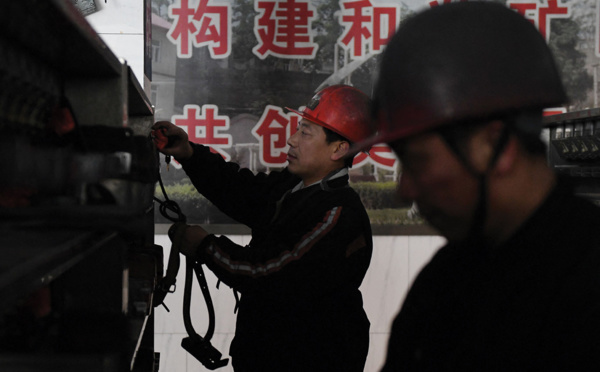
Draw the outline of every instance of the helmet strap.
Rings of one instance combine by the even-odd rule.
[[[508,125],[503,121],[503,127],[499,138],[494,147],[494,150],[488,162],[486,170],[482,172],[477,171],[473,166],[462,150],[455,135],[451,135],[450,131],[440,131],[441,136],[452,151],[467,170],[477,179],[478,185],[478,198],[476,206],[469,231],[466,245],[471,248],[477,249],[486,245],[484,237],[484,230],[487,219],[487,215],[489,202],[488,191],[488,186],[489,174],[494,167],[500,155],[508,142],[510,131]]]

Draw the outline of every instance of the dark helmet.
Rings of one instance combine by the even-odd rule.
[[[308,120],[333,131],[352,142],[357,142],[365,140],[374,134],[375,130],[371,118],[371,100],[367,95],[358,89],[347,85],[334,85],[324,88],[315,94],[305,108],[301,111],[296,110],[286,107],[289,110]]]
[[[483,119],[506,113],[531,109],[536,110],[566,102],[566,96],[551,53],[544,39],[532,23],[519,14],[498,3],[484,2],[461,2],[441,5],[418,14],[402,23],[388,45],[383,57],[378,82],[374,96],[374,113],[379,132],[369,143],[390,142],[458,121]]]

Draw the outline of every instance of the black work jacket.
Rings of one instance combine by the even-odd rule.
[[[585,371],[600,370],[600,209],[585,200],[575,197],[566,189],[561,187],[556,189],[520,229],[505,244],[492,250],[481,247],[449,244],[440,250],[418,276],[394,322],[384,371]]]
[[[230,351],[236,371],[362,371],[368,350],[369,324],[363,308],[359,288],[370,262],[372,251],[372,237],[368,216],[356,192],[349,187],[347,175],[291,193],[291,189],[301,180],[287,171],[254,174],[209,152],[205,146],[194,145],[194,156],[181,164],[199,192],[229,216],[252,229],[252,240],[248,246],[237,245],[225,236],[206,238],[199,250],[200,259],[225,283],[241,293],[235,336]]]

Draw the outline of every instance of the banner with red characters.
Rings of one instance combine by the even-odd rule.
[[[156,120],[168,120],[185,129],[192,141],[207,145],[226,160],[235,162],[256,172],[265,172],[286,167],[287,140],[296,130],[299,117],[284,107],[302,108],[317,90],[331,84],[350,84],[371,95],[376,78],[379,59],[391,36],[404,19],[425,8],[438,6],[447,0],[181,0],[152,0],[152,100],[156,108]],[[600,59],[600,0],[510,0],[501,2],[532,22],[548,42],[555,56],[571,101],[568,106],[548,108],[547,115],[597,106],[597,71]],[[401,166],[389,148],[382,144],[374,147],[369,154],[360,154],[355,158],[351,173],[352,182],[394,182],[401,171]],[[162,172],[167,184],[184,183],[185,175],[177,164],[171,164],[169,172]]]

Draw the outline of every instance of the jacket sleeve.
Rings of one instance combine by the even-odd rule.
[[[272,172],[268,175],[261,173],[255,174],[248,169],[241,168],[237,163],[227,162],[218,154],[212,153],[209,147],[191,143],[195,151],[191,158],[181,162],[183,168],[198,192],[205,197],[224,213],[237,221],[250,227],[254,228],[258,222],[264,219],[257,213],[267,213],[265,206],[277,180],[290,175],[287,171],[281,172]]]
[[[308,228],[295,231],[282,239],[265,241],[260,244],[254,244],[243,247],[235,244],[225,237],[208,236],[203,242],[199,250],[200,259],[226,284],[241,292],[256,285],[266,286],[276,293],[280,289],[283,293],[295,288],[298,292],[323,291],[333,290],[343,286],[359,286],[369,265],[372,249],[372,240],[370,227],[364,225],[354,209],[338,206],[327,211]],[[319,288],[315,288],[315,283],[319,283]]]

